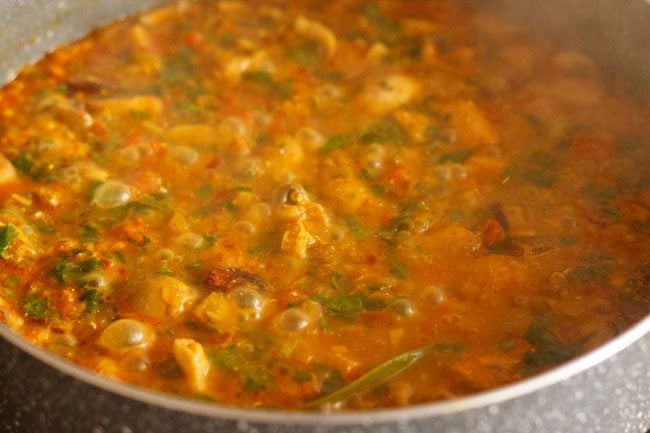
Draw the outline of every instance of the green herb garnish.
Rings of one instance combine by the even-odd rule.
[[[219,239],[217,235],[208,233],[203,235],[203,239],[205,243],[205,248],[209,248],[217,244]]]
[[[281,100],[286,100],[291,98],[293,93],[291,81],[275,81],[270,73],[266,71],[261,71],[256,70],[252,71],[247,71],[242,74],[242,79],[251,83],[259,90],[270,94]]]
[[[80,242],[85,243],[94,243],[99,241],[99,235],[96,229],[87,223],[79,228],[78,234]]]
[[[452,152],[444,155],[440,158],[438,162],[442,164],[446,162],[459,163],[463,163],[472,155],[472,151],[468,150],[459,150],[461,151]]]
[[[523,175],[523,178],[530,184],[536,187],[541,188],[547,189],[551,187],[558,180],[558,176],[553,171],[531,170]]]
[[[358,239],[365,239],[368,235],[368,230],[360,224],[356,217],[350,216],[345,219],[346,224],[353,235]]]
[[[17,287],[20,283],[20,280],[17,275],[10,275],[4,279],[3,283],[2,283],[5,288],[13,289]]]
[[[402,263],[394,263],[392,267],[391,268],[391,272],[397,277],[401,279],[407,279],[409,275],[409,271],[407,267]]]
[[[352,315],[364,311],[364,301],[366,294],[338,295],[326,297],[318,294],[312,296],[311,299],[326,307],[328,315],[335,317],[348,317]]]
[[[367,3],[361,8],[361,13],[368,23],[384,34],[385,37],[394,37],[400,29],[399,21],[389,18],[375,3]]]
[[[41,298],[34,294],[28,294],[24,301],[24,305],[25,313],[30,317],[38,319],[44,319],[50,317],[52,313],[49,306],[49,300],[46,298]]]
[[[312,379],[312,375],[310,373],[303,371],[298,370],[294,373],[293,380],[298,383],[303,383],[308,382]]]
[[[87,292],[84,297],[85,305],[85,312],[91,315],[97,314],[101,308],[101,301],[99,292],[95,288]]]
[[[263,84],[265,85],[273,83],[273,77],[269,72],[265,71],[247,71],[242,74],[242,79],[258,84]]]
[[[57,281],[60,285],[70,284],[78,281],[81,276],[103,267],[103,262],[96,258],[92,258],[76,263],[67,259],[61,260],[53,265],[48,274]]]
[[[17,229],[11,224],[8,224],[0,228],[0,257],[5,257],[5,253],[10,244],[16,239],[19,233]]]
[[[320,62],[320,57],[319,46],[317,42],[312,40],[306,40],[301,43],[289,47],[286,51],[286,55],[289,59],[298,64],[303,66],[314,67]]]
[[[328,140],[323,146],[318,149],[318,152],[322,155],[326,155],[337,149],[342,148],[350,144],[351,140],[349,136],[341,135],[335,135]]]
[[[306,403],[303,408],[316,408],[328,403],[334,403],[346,400],[353,396],[367,391],[385,382],[391,378],[403,372],[414,365],[426,355],[435,352],[452,355],[458,353],[464,349],[463,345],[453,344],[435,344],[417,348],[412,350],[398,355],[376,367],[352,382],[342,387],[315,400]]]
[[[260,368],[251,368],[242,372],[241,374],[244,381],[244,387],[247,392],[255,393],[259,392],[263,390],[269,385],[271,381],[271,377],[268,371],[264,369]]]
[[[539,320],[532,322],[524,338],[535,347],[525,354],[524,360],[524,364],[527,369],[538,369],[556,365],[571,359],[581,352],[586,342],[591,338],[591,334],[581,338],[570,344],[565,344],[550,330],[546,324]]]
[[[407,140],[407,136],[399,125],[391,119],[386,119],[373,125],[361,136],[360,141],[363,144],[379,143],[381,144],[390,143],[400,145],[406,144]]]

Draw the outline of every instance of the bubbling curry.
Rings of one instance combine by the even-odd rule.
[[[101,375],[146,388],[235,406],[309,410],[366,409],[412,405],[461,396],[505,385],[558,365],[609,340],[650,313],[650,109],[617,91],[589,57],[536,39],[488,15],[446,0],[222,1],[179,2],[109,26],[47,56],[0,91],[0,319],[32,342]]]

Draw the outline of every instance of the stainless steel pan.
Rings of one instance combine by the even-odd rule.
[[[228,432],[411,433],[594,433],[643,433],[650,430],[650,316],[611,342],[573,361],[544,374],[499,389],[449,401],[401,409],[335,414],[294,413],[236,409],[154,393],[110,381],[75,366],[27,343],[5,326],[0,325],[0,410],[0,432],[12,433],[65,432],[116,433]],[[483,0],[474,0],[477,5],[493,10],[575,48],[584,49],[613,71],[617,78],[635,94],[650,101],[650,4],[645,0]],[[0,84],[9,81],[21,66],[34,61],[56,46],[82,36],[92,28],[114,19],[163,2],[159,0],[5,0],[0,3]]]

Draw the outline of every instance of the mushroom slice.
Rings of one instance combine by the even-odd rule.
[[[335,52],[337,48],[337,39],[331,29],[317,21],[311,20],[303,16],[298,16],[294,23],[294,28],[297,33],[307,37],[315,39],[323,45],[327,52],[328,56],[332,56]]]
[[[192,339],[186,338],[176,338],[173,343],[173,349],[174,357],[184,373],[192,390],[199,393],[204,392],[206,388],[206,381],[210,366],[204,350],[201,344]]]
[[[284,234],[282,239],[281,248],[284,251],[302,258],[306,258],[307,251],[310,246],[316,243],[316,238],[306,230],[302,220],[296,220]]]
[[[12,163],[2,154],[0,154],[0,185],[8,183],[15,180],[17,177],[17,173]]]
[[[360,95],[360,101],[365,108],[375,115],[385,114],[412,100],[417,95],[419,88],[418,83],[410,77],[399,74],[392,74],[375,81],[371,82],[365,87]]]
[[[208,327],[222,333],[228,333],[232,334],[236,331],[237,321],[237,308],[234,302],[226,297],[223,293],[212,292],[194,309],[193,313],[197,320]]]
[[[159,319],[167,317],[176,318],[185,311],[186,307],[196,299],[197,295],[196,290],[182,281],[173,277],[162,275],[149,275],[129,282],[125,289],[131,305],[138,311],[150,317]]]

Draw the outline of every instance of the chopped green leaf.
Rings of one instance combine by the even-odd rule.
[[[415,190],[420,194],[423,196],[427,196],[432,194],[433,193],[433,189],[425,184],[421,182],[417,182],[415,186]]]
[[[400,43],[399,52],[403,58],[408,58],[411,60],[420,60],[422,57],[423,46],[422,45],[422,39],[418,37],[412,37],[408,38],[405,38],[401,44]]]
[[[323,332],[326,332],[330,330],[330,324],[327,318],[323,317],[321,317],[319,321],[319,325],[320,327]]]
[[[397,277],[401,279],[407,279],[409,275],[409,271],[407,267],[402,263],[394,263],[391,269],[391,272]]]
[[[224,370],[231,371],[235,370],[242,362],[241,358],[235,346],[231,346],[224,349],[208,349],[207,354],[210,361],[215,365],[220,368]]]
[[[340,295],[327,297],[322,295],[312,295],[311,299],[326,307],[328,315],[335,317],[348,317],[353,314],[358,313],[364,310],[364,306],[363,302],[365,298],[365,294]]]
[[[472,150],[459,150],[461,151],[452,152],[444,155],[440,158],[438,162],[442,164],[446,162],[458,163],[462,163],[466,161],[472,154]]]
[[[358,239],[365,239],[368,235],[368,230],[361,225],[355,216],[350,216],[345,219],[346,224],[353,235]]]
[[[515,346],[515,342],[511,339],[507,338],[503,338],[497,342],[497,349],[502,352],[503,352],[507,351],[511,349]]]
[[[320,61],[319,45],[316,41],[310,40],[306,40],[301,43],[289,47],[286,52],[287,57],[294,62],[300,65],[311,67],[315,67]]]
[[[13,225],[8,224],[0,228],[0,257],[4,257],[5,252],[9,246],[17,237],[19,232]]]
[[[535,320],[529,327],[524,337],[527,341],[534,345],[555,345],[560,343],[559,339],[556,337],[546,324],[539,320]]]
[[[166,263],[162,265],[160,271],[159,269],[158,274],[163,275],[169,276],[173,275],[173,273],[171,269],[169,267]]]
[[[7,277],[6,277],[3,282],[3,286],[10,289],[16,288],[20,284],[20,280],[17,275],[11,275]]]
[[[70,264],[66,261],[62,261],[57,263],[50,269],[49,274],[51,276],[60,284],[64,284],[68,281],[70,272],[71,272],[71,268]]]
[[[97,314],[101,308],[101,301],[99,292],[95,288],[87,292],[84,297],[85,305],[85,312],[91,315]]]
[[[46,223],[40,222],[36,222],[38,223],[34,223],[36,230],[40,233],[44,235],[51,235],[56,233],[56,229],[51,225]]]
[[[327,395],[341,388],[344,384],[344,380],[343,376],[339,370],[326,364],[318,364],[315,368],[315,374],[317,375],[321,388],[320,395]]]
[[[126,262],[126,257],[124,251],[120,250],[116,251],[112,254],[122,263],[125,264]]]
[[[524,360],[526,367],[535,369],[539,368],[543,368],[560,364],[573,358],[581,352],[585,344],[591,338],[591,334],[577,340],[573,343],[568,345],[562,344],[547,346],[529,351],[525,355]]]
[[[304,371],[299,370],[294,373],[293,380],[298,383],[302,383],[309,382],[312,378],[312,374],[309,373]]]
[[[87,223],[80,227],[78,233],[80,242],[85,243],[94,243],[99,241],[99,235],[96,229]]]
[[[259,90],[266,92],[282,100],[290,99],[293,93],[291,81],[283,81],[279,82],[273,80],[273,76],[267,71],[247,71],[242,74],[242,79],[243,79],[256,85]]]
[[[436,345],[430,345],[415,349],[396,356],[369,371],[357,379],[337,390],[327,394],[315,400],[309,402],[302,407],[307,408],[316,408],[327,403],[334,403],[346,400],[353,396],[369,390],[377,386],[391,378],[403,372],[418,362],[421,358],[435,350]]]
[[[369,182],[373,181],[377,179],[377,176],[373,174],[368,170],[367,169],[363,169],[360,171],[361,177],[364,181]]]
[[[293,88],[291,80],[285,80],[287,81],[275,82],[270,88],[270,93],[277,98],[281,100],[286,100],[290,99],[293,95]]]
[[[511,238],[507,237],[503,241],[497,244],[491,244],[486,246],[487,251],[491,254],[495,254],[515,256],[522,256],[523,252],[522,246],[517,242],[516,242]]]
[[[442,138],[443,138],[443,132],[440,127],[437,126],[432,124],[427,127],[426,132],[426,136],[429,140],[436,141]]]
[[[221,203],[223,204],[223,208],[228,211],[235,214],[239,212],[240,211],[240,207],[231,200],[225,200]]]
[[[167,84],[180,85],[186,84],[188,80],[193,74],[196,61],[194,51],[188,47],[184,47],[179,50],[176,56],[166,60],[163,64],[162,70],[160,74],[160,79]]]
[[[151,118],[151,114],[149,112],[138,110],[130,110],[128,115],[132,118],[131,119],[137,122],[140,122],[148,120]]]
[[[646,274],[643,278],[631,278],[627,280],[621,289],[618,297],[621,303],[621,306],[625,314],[631,317],[641,317],[646,314],[647,310],[650,305],[650,275]]]
[[[103,263],[100,259],[94,258],[90,258],[92,259],[85,260],[79,263],[74,269],[76,273],[81,274],[85,274],[103,267]]]
[[[382,196],[385,192],[385,187],[376,182],[377,176],[373,175],[370,171],[366,169],[361,169],[360,174],[362,181],[363,179],[376,197]]]
[[[215,191],[213,186],[209,184],[200,187],[196,190],[195,194],[198,198],[203,199],[209,198],[214,195]]]
[[[333,288],[339,292],[347,291],[351,288],[346,279],[345,275],[339,272],[331,272],[331,284]]]
[[[322,155],[326,155],[337,149],[342,148],[350,144],[351,140],[349,136],[341,135],[335,135],[328,140],[323,146],[318,149],[318,152]]]
[[[49,275],[62,285],[74,283],[83,275],[103,267],[103,262],[96,258],[89,258],[91,259],[84,260],[78,263],[64,259],[56,263],[49,271]]]
[[[27,153],[23,152],[24,153],[19,154],[16,158],[12,160],[12,163],[18,172],[23,175],[27,176],[31,175],[32,169],[34,168],[35,164],[31,157]]]
[[[251,192],[252,190],[252,188],[248,186],[245,186],[241,185],[243,186],[239,186],[232,188],[233,193],[234,192]]]
[[[380,299],[370,298],[364,298],[363,301],[363,309],[366,311],[377,311],[382,310],[386,308],[388,304],[386,301]]]
[[[381,32],[387,37],[394,36],[399,30],[400,26],[399,21],[389,18],[375,3],[367,3],[362,7],[361,12],[366,21],[371,25]]]
[[[242,376],[244,380],[244,384],[245,390],[249,392],[254,393],[264,390],[271,382],[271,378],[270,374],[267,370],[260,368],[251,368],[242,372]]]
[[[547,189],[551,187],[558,180],[558,176],[553,171],[549,170],[531,170],[523,175],[523,177],[527,182],[536,187],[541,188]]]
[[[373,125],[361,136],[360,141],[363,144],[379,143],[384,144],[388,143],[402,145],[407,143],[407,136],[399,125],[391,119],[385,119]]]
[[[569,278],[575,281],[582,283],[591,283],[595,282],[604,281],[607,277],[607,272],[605,269],[595,266],[583,266],[575,269],[568,274]]]
[[[219,38],[219,43],[222,47],[227,48],[232,48],[237,45],[236,44],[237,42],[237,38],[234,34],[230,33],[225,33]]]
[[[542,321],[536,320],[530,326],[525,336],[526,340],[535,346],[525,354],[524,361],[525,368],[534,369],[543,368],[559,364],[568,360],[574,357],[581,351],[585,344],[592,336],[588,335],[575,341],[574,343],[568,344],[563,343]]]
[[[537,151],[531,154],[528,159],[531,164],[544,169],[549,170],[555,169],[557,165],[557,160],[556,155],[550,152]]]
[[[219,239],[217,235],[208,233],[203,235],[203,239],[205,243],[205,247],[208,248],[212,247],[212,246],[216,245]]]
[[[316,74],[318,77],[324,80],[331,81],[339,81],[344,78],[344,75],[342,71],[317,71]]]
[[[280,346],[280,352],[282,356],[286,358],[290,356],[296,348],[298,345],[298,340],[294,339],[295,340],[289,340],[284,343]]]
[[[102,212],[98,217],[97,221],[103,225],[108,226],[118,223],[134,215],[146,215],[155,212],[159,213],[163,215],[167,215],[171,213],[172,209],[168,201],[170,197],[168,194],[153,194],[140,200],[136,201],[132,201],[120,206],[115,207]]]
[[[41,298],[34,294],[28,294],[24,301],[24,305],[25,313],[30,317],[38,319],[44,319],[50,317],[52,313],[49,306],[49,300],[46,298]]]
[[[273,78],[271,74],[266,71],[262,71],[254,70],[252,71],[247,71],[242,74],[242,79],[259,84],[270,84],[273,82]]]

